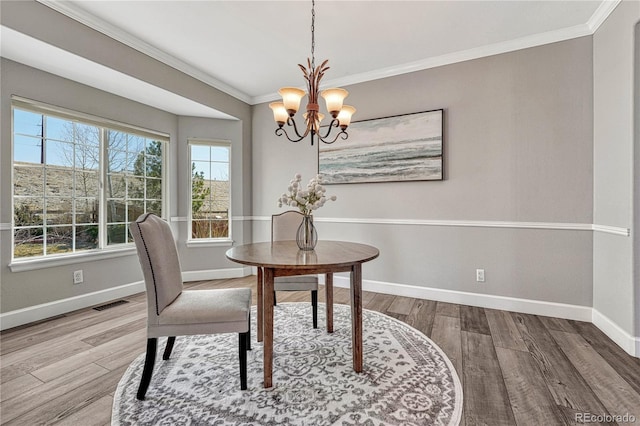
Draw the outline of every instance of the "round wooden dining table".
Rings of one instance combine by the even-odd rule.
[[[325,274],[326,316],[327,332],[333,333],[333,273],[342,272],[350,272],[350,297],[352,317],[352,337],[353,367],[355,372],[362,373],[363,365],[362,336],[362,263],[375,259],[379,256],[379,250],[373,246],[350,242],[320,240],[313,251],[304,251],[299,249],[295,241],[262,242],[242,245],[230,249],[225,253],[228,259],[244,265],[256,266],[258,271],[257,290],[257,341],[264,341],[264,388],[272,387],[273,350],[274,277],[314,274]]]

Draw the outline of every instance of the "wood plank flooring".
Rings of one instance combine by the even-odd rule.
[[[633,415],[640,425],[640,359],[629,356],[592,324],[411,298],[363,292],[363,308],[383,312],[408,324],[424,333],[443,349],[456,369],[464,390],[464,409],[461,425],[545,425],[581,424],[580,415]],[[34,324],[4,331],[0,335],[0,424],[13,425],[59,424],[64,425],[110,425],[113,395],[118,382],[130,362],[144,352],[146,304],[144,293],[123,299],[129,302],[103,311],[84,309]],[[255,277],[188,283],[185,288],[252,287],[255,305]],[[310,301],[309,292],[279,292],[278,302]],[[334,303],[349,304],[348,289],[334,288]],[[319,289],[319,300],[324,301],[324,289]]]

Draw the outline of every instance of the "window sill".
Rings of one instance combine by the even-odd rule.
[[[80,253],[71,254],[34,259],[22,260],[15,260],[8,265],[12,272],[21,272],[54,267],[108,259],[131,255],[135,255],[136,250],[134,245],[125,248],[109,249]]]
[[[215,240],[211,239],[205,240],[188,240],[185,245],[189,248],[204,247],[231,247],[235,242],[231,239],[219,239]]]

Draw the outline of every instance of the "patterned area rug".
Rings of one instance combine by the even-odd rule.
[[[462,409],[462,392],[459,379],[451,363],[442,350],[422,333],[389,316],[368,310],[363,310],[364,373],[356,374],[352,368],[350,306],[334,304],[334,334],[325,333],[324,305],[318,304],[319,328],[314,330],[311,323],[311,306],[307,303],[283,303],[275,308],[273,387],[269,389],[262,388],[262,343],[257,343],[253,334],[252,349],[248,355],[248,390],[240,391],[237,334],[178,337],[170,361],[161,361],[164,339],[159,339],[158,358],[145,402],[135,398],[144,362],[144,354],[137,358],[124,374],[115,392],[112,419],[112,425],[379,425],[455,425],[459,423]],[[256,330],[254,305],[252,313],[252,332]]]

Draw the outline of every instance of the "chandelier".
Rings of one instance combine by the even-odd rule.
[[[304,139],[307,135],[311,134],[311,145],[313,145],[316,137],[322,142],[328,144],[334,143],[339,136],[345,141],[348,137],[347,128],[356,109],[342,103],[349,93],[345,90],[340,88],[332,88],[324,90],[320,94],[325,100],[327,110],[332,118],[324,134],[320,133],[321,123],[325,115],[319,112],[318,98],[320,82],[325,73],[330,68],[327,66],[328,60],[323,61],[319,67],[315,67],[315,58],[314,54],[315,44],[315,0],[312,0],[311,43],[311,58],[307,60],[307,67],[299,64],[307,84],[307,92],[301,89],[293,87],[283,87],[278,92],[282,97],[282,102],[273,102],[268,106],[272,109],[278,128],[274,131],[277,136],[285,135],[290,142],[298,142]],[[299,109],[301,101],[305,95],[309,95],[306,110],[303,116],[306,128],[301,135],[294,118]],[[293,128],[296,137],[291,137],[284,127],[285,123]],[[330,133],[333,129],[341,128],[331,140]]]

